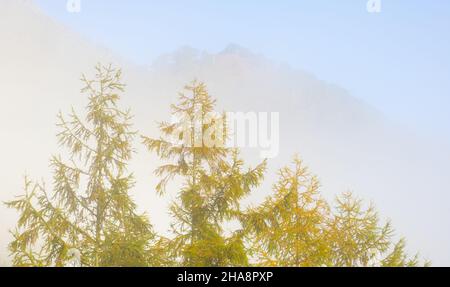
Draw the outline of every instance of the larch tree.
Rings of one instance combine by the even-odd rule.
[[[410,258],[405,249],[405,240],[401,239],[395,243],[394,238],[394,231],[389,222],[382,224],[372,204],[365,208],[362,201],[356,198],[350,193],[346,193],[336,198],[336,205],[333,209],[321,196],[319,192],[319,183],[316,177],[310,175],[300,159],[294,158],[294,168],[285,167],[280,170],[278,182],[274,186],[274,194],[259,206],[249,209],[241,215],[241,221],[250,243],[254,264],[258,266],[339,266],[348,267],[365,266],[408,266],[429,265],[428,261],[422,264],[417,255]]]
[[[418,256],[410,257],[406,252],[404,239],[394,242],[394,232],[389,222],[382,224],[373,206],[365,208],[362,201],[347,193],[336,198],[336,205],[333,209],[319,194],[319,180],[310,174],[300,159],[295,158],[292,167],[281,168],[272,195],[257,207],[244,209],[240,202],[261,184],[266,168],[265,160],[252,169],[240,158],[239,149],[226,146],[229,135],[226,116],[215,111],[215,103],[203,83],[193,82],[179,96],[179,103],[171,106],[173,121],[160,123],[161,138],[142,137],[145,146],[165,163],[154,170],[160,180],[155,190],[162,195],[173,190],[177,197],[170,205],[173,238],[164,238],[155,234],[146,214],[139,214],[130,193],[134,185],[133,175],[126,169],[133,154],[132,143],[136,133],[132,128],[130,111],[122,110],[118,104],[125,85],[121,81],[121,70],[108,66],[97,65],[94,79],[81,78],[85,86],[81,91],[89,97],[84,118],[72,110],[68,117],[58,114],[58,142],[68,150],[68,155],[53,156],[51,160],[53,175],[53,186],[48,190],[44,182],[35,182],[25,177],[24,194],[5,204],[19,212],[18,222],[9,248],[14,266],[63,266],[71,264],[85,266],[280,266],[417,266],[422,264]]]
[[[74,255],[82,266],[145,266],[154,264],[155,257],[153,253],[158,244],[150,245],[156,238],[151,226],[145,214],[138,214],[134,203],[129,193],[134,183],[133,177],[126,169],[133,152],[131,144],[136,133],[132,130],[130,112],[118,108],[119,94],[125,90],[121,80],[121,70],[107,66],[97,65],[95,77],[91,80],[83,75],[82,80],[85,86],[81,91],[89,97],[84,121],[73,110],[67,118],[60,113],[58,117],[58,126],[60,130],[57,136],[60,145],[68,148],[69,156],[55,156],[50,160],[53,171],[53,188],[49,192],[44,183],[37,183],[25,178],[25,194],[6,204],[15,209],[20,213],[17,229],[13,231],[14,239],[9,246],[15,266],[64,266]]]
[[[293,163],[293,168],[285,167],[279,171],[279,181],[273,186],[274,194],[266,199],[260,206],[248,210],[241,218],[242,223],[250,236],[253,255],[256,260],[256,264],[260,266],[320,266],[325,263],[328,253],[328,247],[325,240],[326,236],[325,229],[329,212],[328,204],[319,196],[319,182],[315,176],[311,176],[301,160],[296,157]]]
[[[225,115],[214,112],[215,102],[210,96],[204,84],[195,81],[190,85],[186,86],[184,93],[179,94],[179,103],[170,107],[175,120],[169,123],[164,122],[159,125],[162,136],[158,139],[143,137],[143,141],[150,151],[154,152],[167,163],[161,166],[154,172],[162,179],[156,188],[158,193],[164,194],[167,188],[167,184],[176,178],[181,179],[181,186],[176,190],[177,197],[170,207],[170,211],[173,218],[172,230],[174,235],[170,248],[177,263],[186,266],[241,266],[249,264],[243,240],[243,234],[240,229],[227,233],[224,227],[228,222],[239,217],[241,210],[240,203],[241,199],[248,195],[252,189],[258,186],[263,177],[266,165],[265,160],[254,168],[245,168],[237,150],[226,146],[227,132]]]
[[[405,240],[401,239],[397,242],[394,241],[394,231],[389,221],[382,223],[377,212],[372,204],[365,208],[362,200],[354,197],[351,193],[347,192],[336,198],[336,205],[332,217],[329,221],[328,234],[328,239],[330,250],[330,266],[353,267],[353,266],[368,267],[366,266],[402,267],[423,265],[428,266],[429,262],[422,263],[419,259],[417,255],[412,257],[408,256],[405,250]]]

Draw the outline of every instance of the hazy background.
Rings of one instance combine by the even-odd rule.
[[[68,13],[65,1],[46,1],[0,0],[0,172],[2,180],[0,200],[5,201],[22,192],[23,175],[52,182],[47,163],[50,155],[64,152],[57,148],[55,120],[58,111],[69,112],[71,106],[82,113],[87,98],[79,94],[81,73],[91,74],[96,62],[110,62],[123,67],[127,91],[123,97],[123,106],[133,109],[137,129],[143,134],[157,136],[155,121],[169,120],[169,104],[174,102],[178,92],[185,83],[195,78],[206,82],[212,95],[219,100],[219,108],[234,111],[280,111],[281,128],[280,155],[271,161],[264,187],[247,201],[257,203],[269,194],[275,170],[288,163],[293,153],[299,153],[321,180],[325,196],[330,199],[336,194],[348,190],[376,204],[383,218],[391,218],[399,234],[406,236],[411,252],[419,251],[435,265],[450,265],[450,211],[448,207],[450,187],[449,167],[450,153],[450,61],[449,50],[450,2],[444,1],[382,0],[382,13],[367,13],[365,0],[345,1],[245,1],[142,1],[81,0],[81,13]],[[137,153],[131,168],[139,181],[133,193],[141,209],[148,212],[157,231],[164,233],[168,230],[167,202],[171,199],[157,197],[153,189],[157,180],[151,174],[158,162],[136,142]],[[0,264],[6,260],[6,246],[10,239],[7,231],[14,226],[15,213],[0,206]],[[257,150],[247,150],[245,155],[256,163]]]

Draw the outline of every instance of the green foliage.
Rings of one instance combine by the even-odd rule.
[[[267,266],[320,266],[329,250],[325,240],[326,235],[324,231],[327,221],[329,210],[327,203],[318,194],[319,183],[316,177],[310,176],[300,160],[295,157],[294,162],[294,169],[286,168],[281,169],[279,173],[280,179],[274,186],[275,195],[270,197],[260,206],[247,212],[241,219],[247,231],[254,235],[252,245],[257,258],[258,265]]]
[[[119,93],[123,92],[124,86],[121,82],[121,71],[108,67],[97,65],[95,79],[89,80],[83,76],[82,80],[86,86],[81,90],[89,96],[86,118],[84,122],[73,110],[67,120],[60,112],[58,126],[60,130],[58,137],[59,143],[68,149],[70,156],[66,161],[59,156],[54,156],[51,161],[54,176],[52,193],[47,192],[45,185],[25,179],[25,194],[14,201],[8,202],[7,206],[17,209],[20,214],[17,229],[14,233],[14,240],[9,247],[13,257],[13,264],[17,266],[61,266],[66,264],[68,250],[77,249],[81,254],[81,265],[86,266],[102,266],[146,265],[148,260],[149,242],[154,236],[147,217],[136,213],[136,205],[128,194],[134,183],[132,175],[127,173],[126,168],[132,154],[131,142],[135,132],[131,130],[129,111],[123,111],[118,108]]]
[[[417,256],[409,258],[404,249],[405,244],[403,239],[397,243],[393,243],[393,230],[390,223],[380,224],[379,216],[372,205],[365,209],[361,200],[354,198],[351,193],[346,193],[336,198],[336,207],[332,210],[329,204],[321,197],[318,190],[319,184],[316,177],[310,175],[300,160],[295,158],[293,169],[287,167],[280,170],[280,179],[274,187],[275,194],[267,199],[261,206],[248,210],[241,219],[250,238],[257,265],[264,266],[341,266],[345,267],[366,266],[416,266],[420,264]]]
[[[244,169],[244,163],[240,158],[237,150],[225,147],[224,142],[227,136],[225,125],[218,125],[221,130],[217,130],[215,123],[224,122],[223,117],[214,112],[215,103],[209,95],[204,84],[195,82],[185,88],[188,95],[180,94],[180,103],[172,106],[173,115],[179,120],[172,123],[160,123],[160,129],[163,136],[158,139],[144,137],[144,142],[150,151],[156,152],[159,157],[169,163],[159,167],[155,173],[162,178],[157,187],[157,191],[162,194],[166,191],[167,183],[175,177],[181,177],[183,185],[177,193],[177,199],[171,206],[170,210],[174,220],[172,227],[175,237],[172,243],[175,256],[180,264],[190,266],[242,266],[248,263],[241,232],[237,231],[229,236],[225,235],[223,226],[225,222],[238,218],[241,211],[240,200],[249,194],[253,188],[257,187],[262,179],[266,164],[265,160],[255,168]],[[212,137],[218,140],[215,145],[211,146],[204,142],[204,136],[213,128]]]
[[[215,112],[215,102],[210,96],[204,84],[195,82],[185,87],[185,93],[180,94],[179,103],[171,106],[175,122],[160,124],[161,138],[142,137],[143,143],[164,162],[154,173],[161,179],[155,189],[161,196],[171,189],[177,196],[170,206],[172,238],[165,238],[154,234],[147,215],[137,213],[137,207],[129,193],[134,184],[133,176],[126,169],[133,152],[131,144],[136,134],[132,129],[130,112],[118,108],[119,94],[124,91],[120,70],[98,64],[94,79],[81,78],[85,86],[81,91],[89,97],[84,120],[72,110],[68,117],[58,114],[58,142],[68,150],[68,157],[52,156],[53,183],[50,191],[41,183],[25,179],[25,194],[5,204],[19,212],[19,218],[9,248],[14,266],[68,266],[78,255],[82,266],[303,266],[417,266],[422,264],[417,255],[411,258],[405,251],[405,239],[394,242],[394,232],[389,222],[382,224],[372,204],[367,207],[349,192],[336,198],[333,208],[319,193],[319,180],[310,174],[301,160],[294,157],[293,166],[282,168],[273,189],[274,193],[259,206],[243,209],[240,202],[260,185],[266,169],[266,160],[253,168],[247,167],[236,149],[226,147],[225,142],[228,138],[225,115]],[[241,223],[232,231],[226,230],[231,221]],[[176,178],[181,185],[169,185]]]
[[[335,212],[329,223],[328,238],[331,247],[329,266],[336,266],[350,267],[355,266],[389,266],[398,267],[417,266],[421,264],[417,255],[411,258],[409,258],[405,251],[405,241],[402,239],[396,243],[393,240],[395,234],[390,222],[381,224],[378,214],[372,204],[365,209],[362,200],[356,198],[350,193],[345,193],[336,199],[336,205]],[[429,265],[426,261],[423,265]]]

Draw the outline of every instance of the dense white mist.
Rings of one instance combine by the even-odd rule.
[[[28,174],[32,179],[45,179],[50,187],[52,181],[48,166],[48,160],[52,154],[65,153],[57,147],[55,119],[58,111],[68,112],[72,106],[82,113],[87,99],[79,93],[81,73],[92,74],[93,67],[97,62],[112,63],[123,68],[127,90],[122,100],[123,107],[130,107],[135,115],[136,128],[144,135],[157,136],[156,121],[169,120],[169,105],[177,100],[177,93],[187,83],[194,79],[206,82],[211,94],[216,98],[220,109],[232,111],[280,112],[280,155],[269,162],[269,168],[264,186],[247,201],[257,203],[270,193],[276,169],[289,163],[292,156],[297,152],[321,180],[325,196],[330,199],[336,194],[349,190],[367,200],[372,200],[380,211],[382,217],[391,219],[399,234],[407,237],[409,250],[419,251],[436,265],[450,265],[450,224],[448,163],[450,159],[450,147],[445,144],[428,140],[395,126],[368,105],[354,98],[343,89],[319,80],[308,73],[277,64],[233,44],[220,53],[212,54],[185,47],[161,57],[148,67],[139,67],[123,61],[106,50],[92,45],[77,35],[46,17],[27,1],[0,0],[0,173],[2,181],[0,193],[0,201],[10,200],[22,192],[23,175]],[[170,198],[157,197],[153,189],[157,181],[151,172],[158,163],[155,157],[147,153],[136,140],[137,153],[129,170],[136,175],[137,184],[133,194],[141,209],[148,212],[157,231],[166,233],[169,221],[166,206]],[[8,230],[14,227],[16,217],[15,212],[0,206],[0,260],[7,255],[6,247],[10,237]],[[254,164],[258,159],[258,150],[245,150],[245,156]]]

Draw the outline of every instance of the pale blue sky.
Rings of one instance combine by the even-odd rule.
[[[138,64],[149,64],[158,56],[186,45],[211,52],[218,52],[231,43],[238,44],[277,62],[285,62],[293,67],[309,71],[319,78],[346,88],[352,95],[363,99],[383,112],[393,121],[406,124],[422,133],[437,133],[450,140],[450,0],[425,1],[415,0],[382,0],[382,13],[371,14],[366,11],[366,0],[259,1],[255,0],[191,1],[166,1],[82,0],[82,13],[71,14],[66,11],[66,0],[34,0],[46,13],[93,41]]]

